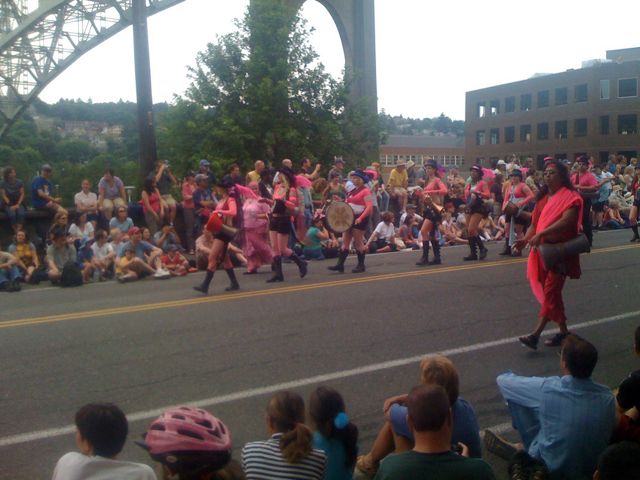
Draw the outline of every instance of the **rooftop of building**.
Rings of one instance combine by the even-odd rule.
[[[464,148],[464,138],[453,135],[388,135],[385,144],[382,146],[409,148]]]

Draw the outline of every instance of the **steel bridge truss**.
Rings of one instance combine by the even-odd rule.
[[[0,138],[47,85],[82,55],[132,24],[132,0],[40,0],[38,8],[30,13],[25,13],[24,0],[0,0],[0,13],[3,17],[0,21]],[[158,13],[185,0],[146,0],[147,16]]]

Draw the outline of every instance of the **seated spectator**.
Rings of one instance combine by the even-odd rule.
[[[114,251],[117,255],[120,250],[120,247],[129,239],[128,232],[124,234],[117,228],[112,228],[109,233],[109,240],[112,247]]]
[[[34,177],[31,186],[31,204],[34,209],[54,213],[66,211],[61,205],[62,201],[62,197],[53,197],[53,186],[50,181],[52,173],[52,169],[50,165],[46,164],[41,167],[40,175]]]
[[[640,479],[640,446],[637,442],[624,441],[619,443],[611,445],[605,449],[598,459],[598,467],[593,476],[593,480],[636,480]]]
[[[458,226],[456,221],[452,217],[451,212],[445,211],[443,215],[443,220],[440,226],[439,225],[439,230],[448,245],[468,244],[468,241],[462,238],[462,232]]]
[[[79,244],[77,250],[77,263],[82,271],[82,277],[83,283],[88,283],[95,269],[93,262],[93,249],[92,251],[93,240],[84,238],[79,241]]]
[[[394,168],[391,172],[387,184],[387,188],[391,198],[396,200],[400,212],[404,212],[406,210],[406,206],[408,202],[408,182],[407,163],[403,160],[399,160]]]
[[[154,178],[158,191],[160,194],[160,200],[162,204],[162,210],[164,213],[161,217],[158,223],[166,221],[173,225],[177,210],[177,204],[171,193],[172,187],[177,184],[177,180],[171,171],[170,165],[169,161],[165,160],[156,162],[156,168]]]
[[[91,223],[95,230],[99,218],[98,203],[98,197],[95,193],[90,191],[91,187],[91,183],[87,178],[81,181],[81,191],[75,194],[74,201],[76,209],[76,213],[87,213],[87,220]]]
[[[320,386],[311,393],[309,401],[309,414],[315,429],[313,436],[313,447],[321,450],[325,453],[326,461],[325,478],[335,480],[352,480],[357,454],[358,429],[349,419],[345,411],[345,403],[340,393],[329,387]]]
[[[168,221],[164,221],[161,228],[153,237],[153,244],[159,248],[164,252],[168,252],[170,248],[175,247],[179,250],[183,250],[180,241],[179,237],[174,228]]]
[[[621,382],[617,390],[616,397],[618,412],[619,413],[617,425],[612,438],[613,443],[625,440],[640,442],[640,370],[636,370],[628,375],[628,377]],[[640,356],[640,327],[637,327],[634,336],[634,352],[636,356]]]
[[[407,422],[415,440],[412,450],[388,456],[381,464],[374,480],[439,479],[454,479],[467,480],[495,479],[492,468],[481,459],[468,458],[468,448],[462,444],[454,445],[462,448],[462,454],[455,453],[452,449],[453,416],[450,405],[450,400],[445,389],[438,385],[420,385],[411,390],[406,400],[408,413]]]
[[[37,254],[35,245],[28,240],[26,232],[20,229],[16,234],[14,243],[9,246],[8,252],[15,256],[17,260],[17,266],[21,271],[25,282],[31,282],[38,283],[41,279],[36,272],[40,266],[40,260]]]
[[[51,245],[47,246],[46,256],[46,260],[48,268],[48,277],[51,282],[55,284],[60,282],[64,268],[67,263],[77,264],[77,252],[75,246],[69,242],[67,234],[62,227],[57,227],[51,233]]]
[[[144,442],[135,442],[145,449],[152,459],[162,464],[163,480],[241,480],[245,478],[241,468],[237,462],[231,460],[232,446],[230,430],[218,419],[203,409],[181,406],[164,411],[150,426],[144,436]],[[194,443],[194,437],[199,440]]]
[[[441,356],[425,357],[421,363],[421,383],[425,385],[438,385],[444,388],[449,398],[453,421],[452,432],[452,441],[455,446],[460,442],[468,447],[470,456],[480,458],[482,453],[479,432],[478,421],[475,412],[470,404],[459,396],[459,375],[454,365],[448,358]],[[407,394],[390,397],[384,403],[385,423],[378,434],[370,452],[358,459],[358,469],[371,475],[375,473],[381,460],[390,453],[408,451],[413,447],[414,438],[407,422]]]
[[[407,216],[412,215],[419,226],[423,222],[424,218],[416,213],[416,205],[412,204],[407,204],[406,208],[406,212],[401,215],[399,222],[401,226],[404,222]],[[419,227],[414,230],[419,232]],[[415,238],[418,236],[414,234]]]
[[[627,227],[627,223],[621,214],[620,208],[620,204],[617,200],[613,199],[609,201],[609,205],[603,205],[603,221],[602,228],[607,229],[621,229]]]
[[[141,202],[143,209],[146,224],[152,235],[158,230],[165,215],[165,208],[159,191],[157,187],[155,177],[151,176],[145,179],[143,185],[143,190],[141,196]]]
[[[395,238],[395,228],[393,222],[394,218],[394,214],[390,212],[384,212],[381,217],[382,221],[377,226],[365,245],[369,250],[370,253],[381,253],[385,252],[396,251]]]
[[[18,266],[18,261],[15,256],[7,252],[0,251],[0,291],[12,292],[21,291],[20,281],[22,275]]]
[[[408,213],[405,217],[404,223],[401,224],[397,234],[399,238],[405,244],[405,248],[409,248],[416,249],[420,248],[416,239],[413,234],[413,230],[417,222],[414,216]]]
[[[107,168],[104,173],[98,184],[98,207],[107,221],[110,221],[113,215],[114,208],[127,207],[127,198],[124,186],[122,180],[113,174],[113,170],[111,168]]]
[[[90,480],[113,479],[140,480],[155,480],[156,476],[151,468],[147,465],[117,460],[115,459],[124,446],[128,432],[128,423],[124,413],[116,406],[112,404],[100,404],[96,403],[83,406],[75,415],[76,435],[76,443],[80,452],[70,452],[61,457],[57,463],[53,475],[53,480]]]
[[[130,238],[128,242],[124,243],[121,247],[118,257],[122,258],[133,248],[133,258],[127,262],[124,269],[121,261],[116,264],[122,270],[123,274],[117,278],[122,283],[143,278],[149,275],[154,275],[155,278],[169,278],[170,274],[166,269],[162,268],[161,259],[162,250],[143,240],[142,233],[138,227],[132,227],[128,233]]]
[[[4,167],[2,182],[0,182],[0,205],[7,214],[14,232],[18,232],[23,228],[26,210],[24,205],[25,193],[23,182],[17,178],[15,168],[11,166]]]
[[[242,450],[242,466],[248,480],[259,479],[282,479],[303,478],[307,480],[324,479],[326,458],[322,450],[314,449],[312,443],[312,433],[304,423],[305,419],[304,401],[297,393],[282,391],[274,395],[270,400],[267,407],[267,430],[271,436],[270,440],[246,443]]]
[[[73,243],[73,239],[69,235],[70,224],[69,223],[69,216],[68,211],[64,210],[56,213],[53,218],[52,222],[49,229],[50,236],[52,232],[59,229],[63,230],[68,237],[69,242]]]
[[[328,232],[325,227],[323,221],[324,215],[320,214],[315,214],[311,226],[306,233],[304,240],[303,256],[307,260],[322,260],[325,258],[323,254],[323,241],[328,241],[330,237]]]
[[[74,242],[78,242],[84,240],[92,240],[94,237],[94,227],[92,223],[88,221],[87,213],[83,212],[78,212],[76,220],[69,228],[68,233],[70,237]]]
[[[196,239],[196,267],[200,270],[206,270],[207,268],[209,255],[213,244],[213,237],[211,232],[205,229],[204,228],[202,235]]]
[[[170,272],[171,276],[182,276],[187,275],[189,268],[189,262],[179,251],[177,245],[170,245],[165,253],[161,257],[162,264],[163,268]]]
[[[95,241],[91,247],[93,254],[92,263],[94,268],[98,273],[100,282],[113,277],[114,271],[114,263],[116,255],[115,251],[112,245],[107,241],[108,237],[106,231],[102,230],[97,230],[95,237]]]
[[[144,226],[141,230],[142,240],[151,244],[155,246],[155,242],[152,234],[150,229]]]
[[[186,241],[186,245],[188,250],[188,254],[193,255],[195,252],[195,239],[196,225],[195,206],[193,198],[193,194],[197,189],[197,185],[195,179],[195,174],[192,170],[187,171],[181,188],[182,200],[182,212],[183,216]]]
[[[128,208],[125,206],[121,206],[116,209],[116,214],[109,222],[109,229],[117,228],[124,234],[126,235],[130,228],[134,227],[134,223],[128,215]]]
[[[554,478],[590,479],[595,471],[597,459],[607,446],[615,425],[615,400],[609,388],[592,381],[591,376],[598,360],[598,352],[592,344],[573,334],[566,337],[562,344],[560,364],[564,377],[522,377],[509,372],[498,376],[497,383],[511,413],[513,424],[520,435],[526,451],[519,454],[520,465],[512,462],[511,467],[518,468],[532,460],[537,460],[544,464]],[[487,449],[504,458],[511,458],[516,454],[517,448],[486,429],[484,438]]]

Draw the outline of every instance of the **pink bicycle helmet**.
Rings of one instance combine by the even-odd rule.
[[[224,467],[231,459],[232,442],[230,432],[221,421],[203,409],[181,406],[167,410],[151,424],[147,432],[143,436],[145,442],[136,442],[148,451],[153,459],[167,465],[176,472],[212,471]]]

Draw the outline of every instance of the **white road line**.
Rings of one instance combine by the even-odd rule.
[[[204,408],[274,393],[281,390],[294,389],[309,385],[318,384],[404,366],[420,362],[426,355],[443,355],[449,357],[483,350],[511,343],[517,342],[517,337],[509,337],[496,340],[453,348],[437,352],[430,352],[414,356],[372,364],[347,370],[339,371],[241,391],[237,392],[183,403]],[[0,437],[0,448],[64,435],[72,433],[76,430],[72,424],[67,426],[4,437]],[[640,316],[640,310],[634,311],[581,323],[571,326],[571,331],[629,319]],[[155,418],[172,405],[168,405],[160,408],[128,414],[127,418],[131,422]],[[509,424],[500,424],[489,428],[496,429],[498,434],[509,429]],[[546,331],[547,334],[557,333],[558,329]]]

